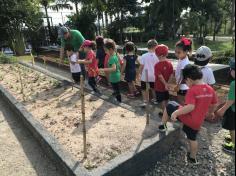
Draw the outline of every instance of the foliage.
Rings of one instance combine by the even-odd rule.
[[[7,38],[11,46],[17,55],[21,55],[24,54],[25,49],[24,40],[22,32],[24,29],[35,30],[42,24],[41,17],[40,9],[38,0],[13,0],[9,1],[5,0],[0,0],[0,17],[1,27],[6,34],[7,34]]]
[[[86,39],[94,40],[95,38],[96,27],[95,24],[96,16],[95,12],[91,10],[91,8],[84,6],[81,10],[78,15],[69,16],[69,21],[67,25],[74,29],[79,29],[82,34],[83,34]]]
[[[7,64],[16,63],[17,62],[17,58],[13,56],[8,56],[4,54],[1,54],[0,52],[0,63],[3,64]]]

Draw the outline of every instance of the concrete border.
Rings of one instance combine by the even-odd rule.
[[[78,161],[73,160],[71,155],[65,151],[55,138],[51,135],[49,133],[26,109],[23,104],[17,101],[5,88],[0,85],[0,97],[4,99],[8,103],[11,108],[18,116],[18,117],[31,132],[36,139],[37,139],[41,146],[47,154],[56,164],[58,168],[64,172],[66,176],[134,176],[138,176],[144,174],[148,170],[155,166],[156,162],[161,160],[164,156],[168,154],[171,149],[178,146],[179,142],[178,142],[181,137],[181,131],[178,126],[177,129],[171,128],[167,133],[163,134],[158,134],[147,139],[143,139],[140,143],[128,152],[120,155],[110,161],[104,166],[98,168],[91,171],[89,171],[82,167]]]

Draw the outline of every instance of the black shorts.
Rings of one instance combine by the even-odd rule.
[[[192,141],[196,141],[197,137],[197,136],[199,132],[198,130],[195,130],[185,125],[183,127],[183,131],[184,131],[188,139]],[[174,112],[179,109],[180,106],[181,105],[176,102],[172,101],[170,102],[169,102],[166,108],[168,116],[171,117]],[[179,119],[178,120],[181,122]]]
[[[232,108],[229,108],[226,112],[224,116],[223,122],[222,123],[222,127],[227,130],[234,131],[235,129],[235,112],[233,112]]]
[[[164,92],[158,92],[157,90],[156,94],[156,98],[158,103],[160,103],[164,101],[168,101],[170,98],[169,92],[168,91]]]
[[[146,89],[146,82],[142,81],[141,82],[141,88],[144,92]],[[153,82],[149,82],[150,88],[153,89],[155,88],[155,83]]]
[[[186,96],[188,90],[179,90],[178,93],[178,95],[182,96]]]
[[[76,73],[72,73],[72,77],[75,83],[79,83],[80,82],[80,78],[81,74],[80,72]]]

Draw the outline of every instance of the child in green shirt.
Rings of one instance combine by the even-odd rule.
[[[230,131],[230,139],[225,139],[227,140],[226,144],[223,145],[223,149],[226,151],[234,154],[235,152],[235,80],[230,84],[230,90],[228,95],[228,99],[223,107],[217,111],[217,114],[222,117],[223,116],[224,116],[223,123],[223,128]],[[230,61],[231,75],[234,79],[235,79],[235,58]]]
[[[109,73],[109,80],[112,86],[114,92],[113,94],[118,102],[122,102],[122,100],[120,90],[121,72],[120,70],[121,68],[119,59],[116,53],[116,45],[114,41],[110,39],[108,39],[105,43],[105,45],[104,45],[106,53],[109,54],[110,57],[108,63],[108,68],[102,69],[100,69],[100,72],[104,72]]]

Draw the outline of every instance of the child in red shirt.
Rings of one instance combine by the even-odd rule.
[[[175,102],[169,102],[165,110],[162,120],[163,124],[159,126],[159,131],[166,131],[167,127],[166,125],[168,120],[170,119],[175,122],[177,119],[184,124],[183,130],[186,134],[189,141],[190,147],[190,153],[188,153],[188,161],[192,163],[197,164],[198,162],[196,157],[198,150],[197,136],[200,129],[205,119],[205,117],[210,107],[213,113],[216,108],[217,101],[217,97],[215,92],[213,88],[208,85],[203,83],[203,74],[200,69],[196,66],[192,65],[187,65],[183,70],[183,77],[187,84],[190,88],[187,93],[185,102],[185,106],[181,107],[182,106]]]
[[[78,62],[79,64],[83,64],[87,65],[88,78],[88,82],[90,86],[93,90],[95,93],[99,93],[100,95],[100,91],[97,88],[96,78],[98,77],[99,73],[98,62],[96,58],[96,56],[93,50],[93,49],[95,45],[96,44],[91,41],[87,40],[86,39],[81,47],[84,51],[86,54],[86,59],[84,60],[79,60]]]
[[[156,54],[159,59],[159,61],[155,66],[155,88],[157,100],[158,103],[162,103],[161,104],[163,111],[167,105],[169,98],[170,98],[169,93],[169,87],[168,83],[170,79],[174,72],[173,66],[172,64],[167,58],[169,48],[167,46],[163,45],[158,45],[155,51]],[[164,113],[159,113],[162,114]]]

